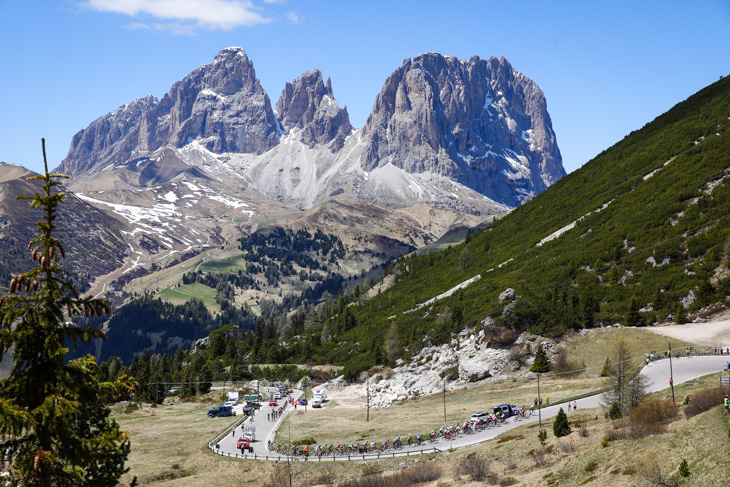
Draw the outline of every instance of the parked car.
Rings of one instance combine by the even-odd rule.
[[[302,399],[297,400],[298,404],[301,405],[306,405],[308,404],[306,399],[302,398]]]
[[[241,450],[242,454],[243,452],[244,454],[247,449],[250,453],[253,453],[253,448],[250,443],[252,442],[251,438],[249,436],[245,435],[238,439],[237,446],[237,448]]]
[[[313,400],[312,407],[315,408],[321,408],[322,406],[322,401],[320,398],[316,398]]]
[[[224,406],[228,406],[233,407],[238,403],[230,400],[224,403]]]
[[[271,399],[269,402],[269,406],[277,406],[278,404],[278,403],[275,399]]]
[[[231,406],[226,406],[224,405],[217,408],[213,408],[208,411],[208,417],[221,417],[234,416],[237,414],[233,410]]]

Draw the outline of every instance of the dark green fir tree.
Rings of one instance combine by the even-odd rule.
[[[533,372],[542,373],[548,372],[550,369],[550,364],[547,355],[542,346],[542,344],[538,344],[536,351],[534,362],[529,370]]]
[[[18,197],[30,201],[30,206],[39,210],[37,227],[38,235],[29,242],[28,249],[37,266],[28,271],[13,276],[0,304],[0,348],[3,358],[12,349],[13,367],[9,377],[0,381],[0,457],[9,462],[10,485],[39,486],[114,486],[127,470],[124,465],[130,450],[130,441],[114,421],[109,419],[110,410],[107,406],[133,389],[130,379],[122,375],[110,382],[101,380],[102,372],[91,355],[66,362],[67,346],[80,340],[89,343],[96,339],[106,339],[104,332],[92,326],[78,326],[71,321],[74,316],[93,317],[111,313],[108,304],[102,300],[80,296],[68,276],[57,263],[66,256],[63,244],[54,236],[58,206],[63,203],[64,193],[59,190],[61,175],[49,174],[43,141],[45,173],[28,179],[41,181],[43,185],[35,195]]]
[[[560,437],[570,435],[571,431],[567,416],[561,407],[556,416],[553,425],[553,432],[556,437]]]

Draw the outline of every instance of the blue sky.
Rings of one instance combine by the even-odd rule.
[[[0,161],[16,163],[37,171],[42,167],[40,138],[45,136],[51,169],[66,156],[72,136],[97,118],[127,102],[151,94],[161,98],[172,85],[200,65],[211,62],[220,49],[230,46],[244,47],[274,105],[286,82],[315,67],[332,79],[334,94],[341,106],[346,104],[354,127],[363,127],[386,77],[406,59],[422,52],[436,51],[461,58],[505,56],[514,68],[536,81],[545,94],[566,171],[571,172],[614,143],[700,89],[730,73],[730,0],[607,2],[483,1],[213,0],[0,0]]]

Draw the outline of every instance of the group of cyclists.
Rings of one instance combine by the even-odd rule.
[[[472,418],[466,421],[432,430],[427,434],[410,435],[404,438],[399,434],[393,441],[386,439],[379,443],[377,441],[334,445],[321,444],[314,446],[306,445],[270,444],[269,449],[281,455],[325,457],[380,453],[410,447],[417,447],[427,443],[435,443],[442,440],[451,440],[457,437],[483,430],[490,427],[495,427],[507,421],[511,417],[500,410],[494,413]],[[513,417],[516,421],[532,414],[533,408],[528,409],[524,407],[515,409]]]

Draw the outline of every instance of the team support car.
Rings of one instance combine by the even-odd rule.
[[[484,412],[478,412],[476,413],[475,413],[471,416],[470,421],[474,422],[478,422],[480,420],[484,421],[489,415],[488,413]]]
[[[241,450],[242,453],[245,453],[247,449],[250,453],[253,453],[253,446],[251,446],[252,439],[249,436],[245,435],[239,438],[237,442],[237,448]]]
[[[502,404],[493,408],[495,414],[501,411],[504,417],[508,418],[516,415],[519,409],[516,405],[506,404]]]
[[[234,416],[237,414],[233,410],[231,406],[225,406],[225,405],[217,408],[213,408],[208,411],[208,417],[221,417]]]
[[[273,399],[272,398],[269,402],[269,406],[278,406],[278,404],[277,400]]]

